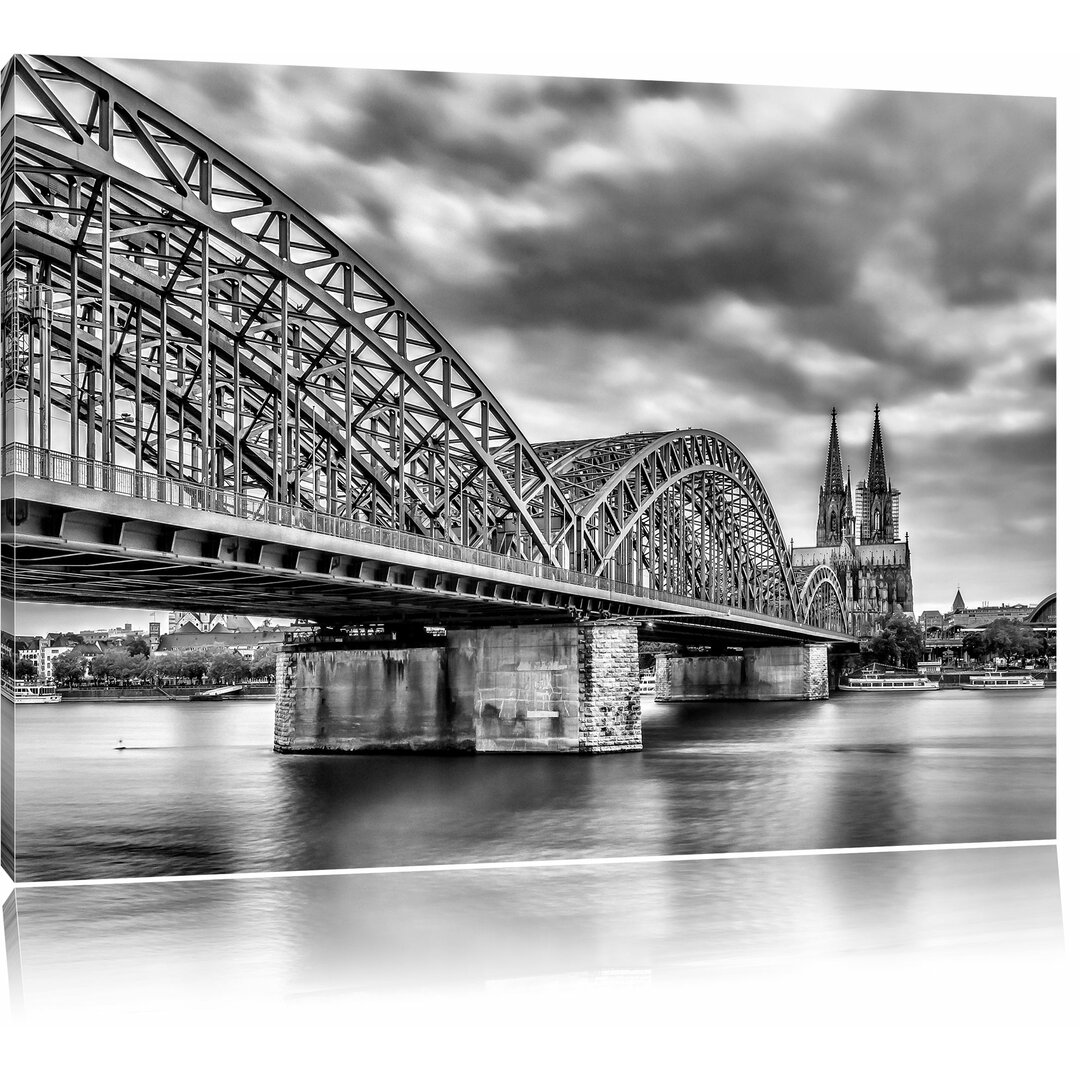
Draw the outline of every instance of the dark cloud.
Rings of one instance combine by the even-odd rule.
[[[433,92],[426,81],[404,74],[373,73],[362,85],[347,104],[347,121],[343,124],[317,123],[313,134],[347,155],[364,162],[376,162],[387,156],[408,162],[424,157],[427,152],[437,150],[438,133],[447,127],[443,95]]]
[[[1028,296],[1053,294],[1055,267],[1055,107],[1051,99],[934,94],[884,93],[866,99],[839,132],[889,167],[897,187],[897,201],[919,220],[936,246],[936,277],[952,303],[990,304]]]
[[[965,452],[974,453],[976,461],[995,470],[997,466],[1008,466],[1010,471],[1055,470],[1056,426],[1051,422],[1031,430],[1015,431],[987,430],[975,438],[965,439]]]
[[[467,182],[477,187],[519,185],[534,175],[546,151],[544,146],[522,138],[512,122],[494,112],[487,115],[468,109],[471,89],[478,77],[454,76],[436,77],[436,73],[373,73],[347,98],[346,121],[317,121],[311,133],[349,159],[374,164],[389,159],[425,170],[438,182],[448,185]]]
[[[594,78],[552,78],[541,80],[536,99],[543,105],[560,110],[570,119],[577,120],[619,110],[634,101],[663,100],[691,97],[707,106],[730,106],[737,100],[733,88],[722,84],[693,84],[675,81],[598,79]]]
[[[416,166],[440,178],[443,183],[513,188],[536,178],[552,151],[578,139],[611,137],[613,125],[635,102],[675,99],[692,95],[708,107],[729,107],[735,100],[730,86],[697,86],[675,82],[561,78],[531,79],[422,72],[374,72],[353,87],[347,101],[348,121],[316,123],[313,134],[352,159],[376,163],[386,158]]]
[[[803,305],[797,308],[788,308],[781,313],[782,323],[789,334],[795,337],[827,343],[839,350],[856,356],[877,357],[895,352],[892,328],[884,313],[875,305],[867,301],[845,297],[841,302],[827,305]]]
[[[1033,376],[1036,384],[1048,387],[1052,387],[1056,386],[1056,357],[1048,357],[1038,361],[1033,370]]]
[[[197,128],[203,128],[205,120],[214,113],[233,115],[249,112],[258,106],[258,76],[261,69],[258,65],[225,64],[185,61],[146,62],[142,61],[96,61],[110,70],[117,70],[120,78],[127,79],[129,74],[139,74],[148,69],[157,91],[153,96],[168,107],[177,108],[175,94],[167,91],[173,88],[184,99],[199,99],[204,106],[180,117]]]
[[[682,306],[721,292],[732,292],[754,301],[799,306],[832,303],[849,293],[858,263],[859,249],[854,224],[858,209],[839,205],[831,188],[843,180],[825,164],[804,158],[799,169],[781,169],[771,153],[724,174],[697,168],[666,175],[588,178],[565,194],[575,210],[571,221],[544,228],[525,227],[492,231],[488,245],[507,273],[500,294],[479,298],[491,316],[522,324],[569,323],[603,328],[657,326],[670,305]]]
[[[899,335],[888,313],[876,305],[863,300],[846,298],[837,304],[788,308],[780,312],[780,324],[792,340],[822,344],[850,359],[850,370],[844,378],[844,395],[853,400],[868,400],[884,395],[899,401],[915,388],[932,386],[937,390],[959,390],[969,385],[981,369],[981,357],[966,351],[943,354],[933,339],[917,340]],[[868,369],[862,360],[870,360],[873,366]]]

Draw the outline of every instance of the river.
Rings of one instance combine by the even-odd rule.
[[[558,859],[1054,839],[1055,833],[1055,690],[1000,694],[840,695],[824,702],[643,704],[644,753],[599,756],[547,755],[408,756],[402,755],[279,755],[272,753],[273,705],[268,701],[133,703],[81,702],[19,708],[16,733],[17,881]]]

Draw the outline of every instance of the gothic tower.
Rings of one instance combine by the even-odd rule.
[[[824,483],[819,490],[819,512],[816,535],[817,546],[834,546],[840,544],[845,528],[845,520],[850,499],[850,484],[845,488],[843,470],[836,421],[836,411],[835,406],[832,410],[831,428],[826,462]]]
[[[913,597],[910,548],[907,536],[899,530],[899,491],[892,486],[886,465],[879,407],[875,405],[874,422],[866,478],[858,482],[853,495],[850,471],[845,475],[839,444],[835,407],[832,416],[824,479],[818,493],[818,516],[815,547],[791,547],[792,564],[798,578],[803,581],[815,566],[826,565],[833,568],[846,601],[852,633],[862,637],[871,636],[892,613],[913,612]]]
[[[891,544],[897,540],[899,528],[899,500],[900,492],[892,487],[887,474],[879,414],[879,407],[875,404],[875,415],[866,480],[859,483],[860,520],[859,539],[862,544]]]

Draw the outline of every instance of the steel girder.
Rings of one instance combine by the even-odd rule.
[[[609,578],[793,619],[800,615],[800,598],[787,547],[765,488],[741,451],[722,435],[699,428],[671,432],[631,434],[607,439],[542,444],[537,448],[575,506],[578,535],[573,545],[578,552],[582,570]]]
[[[572,508],[542,461],[493,394],[414,306],[354,250],[252,169],[179,119],[82,58],[16,58],[4,72],[2,277],[5,291],[4,439],[287,503],[547,564],[566,565]]]

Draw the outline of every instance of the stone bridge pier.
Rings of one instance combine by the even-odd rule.
[[[612,622],[484,628],[450,631],[436,643],[407,647],[349,642],[300,644],[286,647],[278,657],[274,749],[279,752],[536,752],[601,753],[642,749],[637,626]]]
[[[739,701],[816,700],[828,698],[831,678],[828,648],[823,644],[798,644],[790,646],[747,648],[733,654],[680,657],[658,656],[656,660],[656,701]]]

